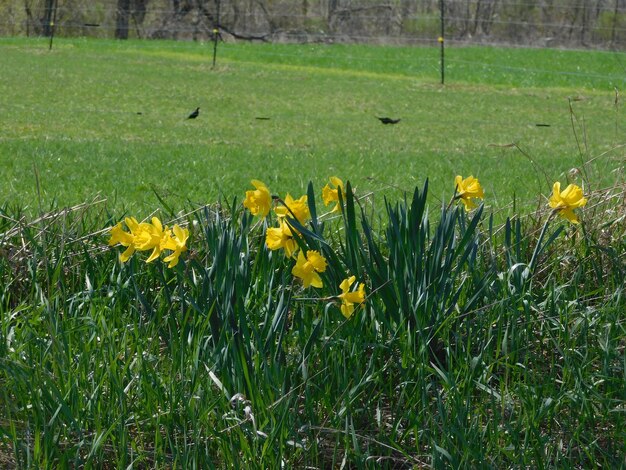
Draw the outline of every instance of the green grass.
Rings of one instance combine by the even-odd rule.
[[[296,193],[310,180],[321,186],[332,173],[380,195],[396,197],[430,177],[433,199],[446,195],[456,173],[478,175],[488,192],[487,204],[502,210],[513,202],[532,207],[540,194],[549,194],[551,180],[565,180],[569,170],[593,159],[587,170],[599,187],[615,181],[609,170],[619,167],[625,127],[624,106],[614,104],[615,90],[624,88],[623,68],[624,54],[606,52],[477,48],[448,48],[446,87],[439,86],[438,49],[354,46],[220,44],[217,69],[210,69],[211,44],[57,39],[51,52],[43,39],[1,39],[4,68],[0,91],[0,160],[4,176],[0,199],[17,204],[27,203],[31,211],[57,203],[62,206],[76,205],[98,194],[107,198],[111,207],[148,212],[158,201],[155,192],[174,208],[239,196],[252,178],[259,178],[271,186]],[[382,126],[375,118],[378,114],[403,118],[398,126]],[[537,172],[521,152],[504,144],[517,143],[541,170]],[[200,119],[190,122],[184,117],[197,106],[201,106]],[[582,99],[572,102],[574,126],[568,103],[569,98]]]
[[[316,249],[328,260],[321,289],[306,288],[290,273],[295,261],[264,247],[264,227],[275,225],[275,216],[260,222],[238,209],[209,205],[180,220],[191,232],[189,247],[174,270],[159,261],[145,264],[147,253],[136,252],[126,265],[117,260],[122,247],[106,248],[107,235],[99,230],[117,221],[106,217],[100,204],[47,214],[35,221],[3,207],[0,221],[0,463],[6,468],[304,468],[333,468],[345,464],[352,468],[545,468],[596,467],[617,468],[624,463],[625,343],[624,288],[626,276],[623,186],[606,193],[591,193],[578,229],[544,212],[535,221],[518,219],[496,228],[481,208],[471,213],[452,207],[430,218],[426,187],[405,203],[390,202],[372,218],[369,202],[353,198],[349,189],[340,218],[316,217],[312,185],[308,190],[313,221],[300,229],[302,250]],[[350,274],[366,286],[367,299],[347,321],[339,311],[339,283]]]
[[[194,468],[619,468],[625,461],[626,230],[622,104],[614,99],[623,55],[594,52],[450,48],[447,86],[438,85],[436,49],[350,46],[221,45],[217,69],[210,70],[209,44],[58,40],[50,53],[44,40],[2,39],[3,79],[0,83],[0,164],[3,169],[0,203],[0,468]],[[317,250],[327,261],[322,288],[306,288],[291,274],[295,261],[265,246],[266,229],[276,225],[276,214],[259,221],[244,210],[240,202],[252,178],[264,180],[276,194],[307,194],[312,221],[294,225],[300,250]],[[143,219],[153,214],[192,233],[178,265],[170,270],[160,259],[146,265],[147,252],[136,252],[127,263],[120,263],[121,246],[107,247],[110,227],[128,214]],[[583,182],[588,204],[577,211],[582,224],[574,226],[549,211],[539,194],[549,195],[554,180]],[[486,189],[485,206],[468,213],[451,201],[455,174],[476,175]],[[340,283],[352,274],[365,288],[367,298],[349,320],[340,313]],[[319,189],[331,174],[349,180],[339,214],[324,214]],[[402,117],[398,126],[381,126],[375,115]],[[184,117],[198,105],[203,109],[196,121]]]

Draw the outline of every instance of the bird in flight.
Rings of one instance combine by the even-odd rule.
[[[199,115],[199,107],[197,107],[188,117],[187,119],[194,119],[198,117]]]
[[[401,119],[394,119],[387,117],[376,117],[384,124],[395,124],[399,123]]]

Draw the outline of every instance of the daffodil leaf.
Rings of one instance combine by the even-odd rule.
[[[309,182],[307,190],[307,201],[311,217],[311,224],[315,232],[319,234],[319,229],[318,225],[315,198],[314,190],[312,182]]]
[[[163,207],[167,212],[170,217],[174,218],[175,216],[175,212],[167,203],[161,196],[154,185],[151,185],[151,188],[154,194]]]
[[[286,219],[288,224],[292,227],[298,232],[306,238],[310,238],[324,244],[328,243],[320,236],[308,229],[304,226],[296,219],[289,216]]]

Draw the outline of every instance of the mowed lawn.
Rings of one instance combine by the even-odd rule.
[[[486,204],[506,213],[512,203],[530,209],[549,193],[554,180],[581,182],[584,173],[593,187],[612,185],[623,162],[626,122],[620,93],[626,86],[626,54],[609,52],[448,47],[445,87],[440,84],[438,48],[320,45],[219,44],[216,68],[211,67],[212,44],[157,41],[112,41],[56,38],[51,52],[44,39],[0,39],[0,164],[3,175],[0,200],[34,212],[54,205],[72,206],[102,195],[112,207],[145,216],[163,201],[174,209],[242,196],[252,178],[264,180],[275,193],[303,194],[309,180],[321,188],[331,174],[352,182],[359,192],[395,199],[429,177],[433,204],[450,197],[455,174],[478,176],[486,191]],[[402,118],[398,125],[381,125],[376,116]],[[201,113],[197,120],[185,119],[198,105]]]

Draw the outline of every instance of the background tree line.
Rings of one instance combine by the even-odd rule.
[[[10,0],[0,2],[0,35],[50,35],[54,26],[54,33],[63,36],[83,36],[128,38],[209,39],[217,29],[222,39],[232,38],[265,41],[302,42],[359,42],[408,44],[436,42],[440,32],[441,0]],[[580,47],[585,46],[619,48],[626,43],[626,0],[443,0],[446,39],[469,42]]]

